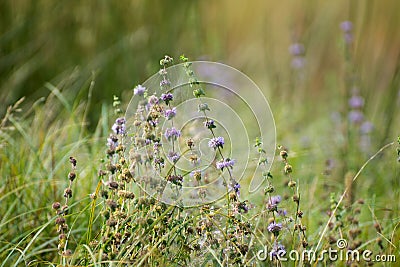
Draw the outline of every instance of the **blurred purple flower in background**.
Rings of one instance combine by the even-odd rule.
[[[356,95],[353,95],[349,100],[348,102],[350,107],[354,109],[359,109],[363,107],[364,105],[364,98],[360,96]]]
[[[165,110],[164,114],[167,119],[168,120],[169,120],[176,116],[176,107],[171,108],[173,109],[169,109]]]
[[[374,128],[373,124],[369,121],[366,121],[362,123],[360,127],[360,133],[366,135],[364,134],[369,134],[373,129]]]
[[[299,43],[295,43],[291,45],[290,44],[289,51],[293,56],[299,56],[304,54],[305,50],[303,45]]]
[[[165,137],[169,140],[175,140],[179,137],[181,136],[181,131],[176,129],[177,128],[173,127],[171,128],[167,128],[164,135],[165,135]]]
[[[293,44],[289,46],[289,51],[292,56],[291,65],[292,68],[295,69],[301,69],[304,67],[306,62],[304,57],[305,49],[302,43],[293,43]]]
[[[144,93],[146,89],[145,87],[141,85],[137,85],[134,89],[134,95],[137,95],[142,96]]]
[[[361,111],[357,110],[351,110],[348,115],[349,121],[354,124],[359,124],[363,121],[364,117],[363,113]]]
[[[346,44],[350,44],[353,40],[353,36],[352,29],[353,31],[353,26],[352,22],[348,21],[344,21],[340,24],[340,28],[342,29],[344,35],[344,39]]]
[[[344,21],[340,24],[340,28],[341,28],[343,32],[351,32],[353,28],[353,25],[351,21]]]

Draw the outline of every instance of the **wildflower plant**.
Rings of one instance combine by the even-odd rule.
[[[132,92],[133,96],[124,115],[120,98],[114,95],[114,116],[109,135],[104,143],[106,148],[98,176],[98,185],[91,195],[89,226],[85,241],[81,241],[73,251],[68,248],[67,204],[72,195],[71,185],[75,178],[76,160],[71,158],[72,169],[68,176],[70,183],[64,193],[65,205],[55,202],[52,207],[57,213],[55,220],[60,237],[58,246],[62,264],[105,266],[112,264],[119,266],[131,265],[140,266],[196,266],[206,264],[220,266],[251,266],[259,264],[286,266],[287,256],[295,251],[300,255],[313,248],[317,254],[321,248],[328,248],[345,239],[347,243],[344,249],[357,249],[364,245],[362,235],[368,231],[359,224],[364,202],[360,200],[347,206],[341,206],[343,199],[351,191],[349,186],[340,197],[331,194],[327,226],[322,228],[318,242],[308,233],[307,224],[310,219],[303,210],[303,197],[307,193],[300,187],[302,182],[290,160],[292,155],[287,148],[275,145],[275,125],[268,103],[251,80],[238,71],[224,65],[210,62],[191,62],[181,55],[181,63],[174,65],[173,57],[165,56],[160,62],[160,71],[142,84],[135,86]],[[291,264],[296,267],[320,262],[315,257],[296,258]],[[377,220],[374,226],[379,234],[384,234],[381,224]],[[275,158],[279,159],[279,170],[270,169]],[[382,239],[376,238],[383,254],[385,248]],[[360,99],[352,99],[353,104],[360,106]],[[359,174],[348,179],[353,183]],[[332,262],[323,258],[323,264]],[[261,192],[263,196],[260,203],[259,196]],[[260,252],[266,254],[263,259]]]
[[[222,264],[243,264],[251,258],[249,243],[253,235],[251,222],[246,216],[253,206],[246,198],[249,192],[258,190],[263,181],[259,175],[259,166],[249,159],[256,157],[257,153],[249,149],[249,136],[260,136],[269,143],[272,150],[264,154],[270,159],[264,162],[264,166],[268,171],[272,162],[275,145],[275,130],[268,104],[251,81],[239,72],[224,65],[214,63],[190,62],[182,55],[180,65],[172,65],[173,59],[167,55],[160,62],[161,70],[146,82],[133,88],[133,97],[124,116],[120,116],[120,103],[118,98],[114,99],[116,118],[107,141],[107,151],[103,169],[98,172],[102,187],[91,195],[93,199],[100,197],[103,203],[102,215],[105,221],[100,234],[101,238],[95,238],[90,243],[90,251],[102,262],[120,261],[141,264],[152,262],[159,252],[166,256],[162,259],[185,265],[194,254],[200,263],[209,257],[212,262]],[[241,98],[243,106],[235,112],[236,105],[228,106],[218,99],[222,97],[238,99],[236,89],[245,85],[256,92]],[[244,108],[256,118],[253,122],[241,120],[239,111]],[[195,73],[207,73],[211,70],[216,71],[209,77],[202,75],[210,81],[200,81]],[[256,113],[249,104],[263,104],[265,113]],[[220,71],[233,75],[227,80],[214,80]],[[241,126],[244,134],[236,134],[235,124]],[[259,125],[270,126],[267,133]],[[248,127],[254,125],[255,131],[248,131]],[[245,175],[251,178],[241,182]],[[180,251],[177,257],[172,251]],[[232,78],[238,84],[232,85]]]

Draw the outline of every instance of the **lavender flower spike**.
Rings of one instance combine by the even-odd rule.
[[[213,138],[208,142],[208,146],[211,148],[217,149],[219,147],[223,148],[224,142],[224,138],[222,137],[215,137],[217,138]]]

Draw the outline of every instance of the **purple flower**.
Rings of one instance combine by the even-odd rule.
[[[137,85],[134,89],[134,95],[138,95],[142,96],[144,93],[146,89],[145,87],[141,85]]]
[[[160,86],[163,87],[165,87],[170,86],[170,82],[167,78],[163,78],[160,82]]]
[[[122,118],[117,118],[115,122],[112,127],[112,131],[113,130],[115,134],[120,134],[122,135],[126,133],[126,128],[125,124],[126,122],[125,118],[121,117]]]
[[[173,95],[170,93],[166,93],[168,94],[162,94],[160,98],[160,99],[166,103],[166,105],[168,105],[170,101],[174,100],[173,99]]]
[[[292,68],[295,69],[299,69],[303,68],[305,64],[305,60],[304,57],[298,56],[296,56],[292,59],[291,64]]]
[[[208,146],[215,149],[219,147],[223,148],[224,142],[224,138],[219,136],[220,137],[213,138],[208,142]]]
[[[157,104],[159,103],[158,98],[154,95],[153,95],[149,97],[148,102],[148,103],[152,105]]]
[[[168,120],[169,120],[176,116],[176,107],[173,107],[175,108],[165,110],[164,114],[167,119]]]
[[[126,121],[124,117],[119,117],[121,118],[117,118],[115,122],[115,123],[119,125],[123,125],[127,122]]]
[[[292,44],[289,48],[289,52],[294,56],[299,56],[303,54],[305,50],[303,45],[299,43],[296,43]]]
[[[267,228],[269,232],[274,233],[274,234],[279,233],[282,229],[282,225],[281,223],[271,222],[268,226]]]
[[[241,201],[238,205],[238,208],[239,212],[242,211],[245,213],[247,213],[249,209],[249,207],[247,205],[246,201],[242,202]]]
[[[279,216],[285,217],[287,215],[287,211],[283,209],[279,210],[277,212]]]
[[[343,32],[348,33],[352,31],[353,27],[353,25],[351,21],[344,21],[340,24],[340,28],[341,28]]]
[[[348,102],[350,107],[354,109],[358,109],[363,107],[364,105],[364,98],[360,96],[355,95],[351,97]]]
[[[114,150],[118,145],[118,140],[117,136],[110,134],[110,135],[107,139],[107,146],[112,150]]]
[[[165,137],[169,140],[175,140],[179,137],[181,136],[181,131],[176,129],[177,128],[173,127],[171,128],[167,128],[164,135],[165,135]]]
[[[347,44],[350,44],[353,40],[353,36],[352,32],[353,26],[352,22],[348,21],[343,21],[340,25],[341,28],[344,33],[344,39]]]
[[[367,121],[365,121],[365,123],[364,121],[360,127],[360,132],[361,134],[365,134],[365,135],[370,133],[373,130],[374,126],[371,122]]]
[[[155,142],[153,145],[153,150],[157,152],[159,151],[159,148],[163,145],[158,142]]]
[[[282,244],[275,242],[271,251],[270,252],[270,259],[271,261],[275,259],[279,259],[285,256],[286,252],[285,248]]]
[[[234,181],[229,185],[229,190],[233,190],[236,194],[238,196],[240,196],[240,188],[241,188],[240,184]]]
[[[358,124],[362,122],[364,118],[364,116],[362,112],[358,110],[353,110],[349,112],[348,117],[351,123]]]
[[[171,151],[170,151],[167,156],[173,163],[175,163],[179,160],[180,156],[177,152]]]
[[[271,196],[268,201],[267,205],[267,209],[270,211],[276,211],[277,209],[278,204],[280,203],[282,198],[280,198],[282,197],[278,195],[276,196]]]
[[[211,129],[216,128],[214,120],[208,120],[204,122],[205,127],[209,129]]]
[[[232,168],[235,162],[235,161],[228,158],[224,159],[226,160],[222,160],[216,163],[216,167],[217,169],[221,169],[223,171],[224,168],[228,168],[228,167]]]

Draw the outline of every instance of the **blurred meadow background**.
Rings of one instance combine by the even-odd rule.
[[[207,60],[225,63],[245,73],[259,86],[269,101],[277,128],[277,143],[287,147],[303,193],[304,216],[312,238],[317,239],[321,220],[326,221],[330,193],[335,192],[339,196],[359,168],[381,147],[396,140],[400,132],[400,1],[264,1],[186,1],[182,0],[84,1],[15,0],[0,2],[0,115],[2,119],[0,133],[0,259],[13,264],[24,254],[25,264],[33,259],[52,261],[57,252],[57,238],[54,228],[49,226],[51,203],[60,198],[67,182],[68,158],[72,155],[78,159],[79,176],[73,198],[77,206],[86,207],[90,203],[89,194],[95,190],[98,181],[97,172],[100,167],[107,136],[113,121],[113,95],[120,96],[123,108],[129,103],[134,86],[143,82],[160,69],[159,61],[166,53],[178,60],[183,53],[191,60]],[[361,218],[369,240],[374,238],[374,223],[384,224],[385,235],[399,248],[399,230],[393,230],[400,219],[400,172],[395,143],[371,161],[351,187],[351,195],[347,199],[349,205],[361,197],[367,204]],[[74,220],[74,237],[80,239],[87,229],[87,209]],[[272,172],[279,173],[281,167],[278,161]],[[275,183],[283,187],[286,181],[282,178]],[[20,104],[10,108],[22,97],[26,97]],[[343,21],[350,21],[353,27],[347,28]],[[257,195],[252,200],[257,203]]]

